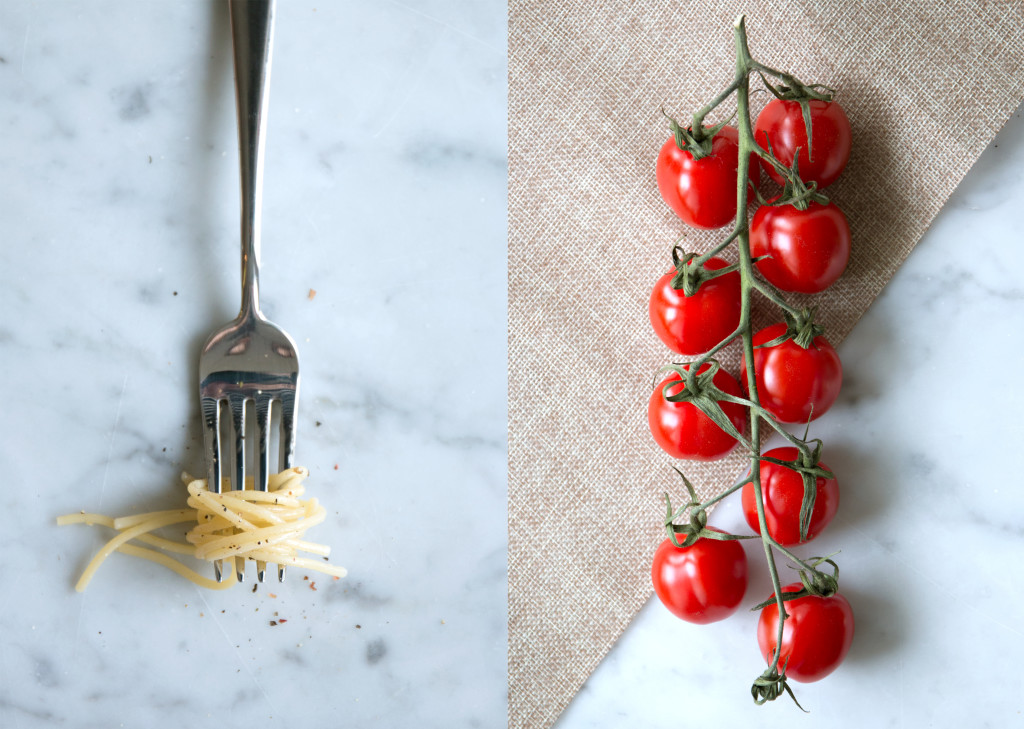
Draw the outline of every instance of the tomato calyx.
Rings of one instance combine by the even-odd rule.
[[[701,503],[694,487],[681,470],[672,466],[682,479],[689,497],[688,503],[677,510],[673,508],[668,492],[664,493],[667,509],[664,524],[669,538],[673,545],[680,548],[690,546],[699,539],[706,538],[727,541],[757,538],[753,535],[736,535],[707,528],[708,518],[706,508]],[[685,517],[688,523],[680,524],[675,522]],[[679,541],[679,535],[685,535],[683,539]]]
[[[706,359],[699,370],[685,363],[665,365],[656,372],[656,380],[663,372],[675,372],[684,383],[684,387],[670,394],[670,390],[674,389],[679,381],[668,381],[662,393],[667,403],[688,402],[698,409],[721,429],[748,450],[751,448],[750,443],[733,423],[720,405],[720,401],[732,402],[748,407],[752,405],[751,401],[726,393],[713,383],[713,379],[721,368],[721,363],[714,358]]]
[[[685,297],[693,297],[704,282],[739,270],[738,264],[732,264],[719,269],[713,269],[693,264],[698,254],[685,251],[680,245],[674,245],[671,254],[676,273],[671,282],[672,288],[682,291]]]
[[[791,205],[800,211],[807,210],[813,201],[826,206],[829,202],[829,198],[817,190],[817,181],[804,182],[799,175],[799,158],[800,148],[796,147],[791,168],[787,167],[775,157],[770,140],[765,133],[765,142],[767,146],[769,155],[767,161],[784,180],[783,191],[777,196],[767,200],[761,196],[759,192],[755,191],[760,204],[775,207],[786,205]],[[810,154],[810,142],[807,150]]]
[[[800,105],[808,142],[808,158],[813,158],[812,151],[812,125],[809,101],[813,99],[828,102],[832,102],[835,90],[822,84],[804,84],[789,73],[779,73],[778,77],[783,82],[777,86],[772,84],[765,78],[764,74],[759,72],[762,81],[767,89],[777,98],[783,101],[795,101]],[[795,162],[799,149],[794,157],[794,173],[796,168]]]
[[[797,706],[806,713],[810,713],[797,701],[794,693],[788,683],[785,674],[785,666],[781,674],[775,667],[768,667],[754,682],[751,689],[752,696],[756,705],[762,705],[769,701],[773,701],[786,692]]]
[[[812,307],[794,311],[783,311],[786,330],[783,334],[769,341],[755,346],[755,348],[771,348],[791,339],[799,346],[804,349],[808,349],[813,345],[814,339],[825,334],[825,328],[813,321],[818,307]]]
[[[731,120],[730,118],[715,126],[705,127],[702,123],[695,129],[691,127],[684,127],[680,124],[662,108],[662,114],[669,120],[669,128],[673,135],[676,145],[680,150],[688,152],[695,161],[711,155],[713,139]]]
[[[803,493],[799,517],[799,536],[801,542],[808,541],[810,525],[817,497],[817,478],[834,479],[835,474],[820,465],[823,442],[819,438],[809,441],[803,440],[804,446],[814,443],[811,447],[799,448],[797,457],[793,460],[783,460],[768,456],[759,456],[759,461],[774,463],[799,473],[802,479]]]
[[[800,590],[780,593],[783,603],[809,596],[815,596],[823,598],[833,597],[838,591],[838,565],[829,557],[818,557],[805,564],[804,568],[799,570],[800,580],[803,586]],[[777,597],[773,595],[766,600],[753,607],[751,611],[758,611],[768,606],[778,602]],[[828,574],[817,569],[818,564],[827,563],[833,567],[833,574]]]

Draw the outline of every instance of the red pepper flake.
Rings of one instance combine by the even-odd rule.
[[[334,470],[339,470],[339,464],[335,464],[334,466]]]
[[[279,619],[279,621],[278,622],[282,624],[287,622],[287,619]]]
[[[333,579],[335,581],[341,580],[339,576],[334,576]]]
[[[311,581],[310,584],[310,589],[314,591],[316,591],[317,590],[315,581]]]
[[[277,595],[273,593],[268,593],[268,597],[276,599]]]
[[[308,294],[308,299],[312,301],[315,297],[317,293],[315,289],[310,288]]]

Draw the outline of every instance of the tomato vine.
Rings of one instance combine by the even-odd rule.
[[[784,639],[784,624],[791,617],[784,604],[812,597],[827,609],[837,610],[827,601],[841,600],[850,616],[845,643],[839,641],[827,671],[792,670],[796,680],[814,680],[835,668],[852,641],[852,611],[838,593],[838,565],[828,557],[802,559],[790,549],[791,544],[809,541],[817,494],[826,486],[835,489],[835,475],[820,462],[822,441],[790,434],[781,423],[809,421],[824,414],[838,393],[842,369],[811,308],[799,309],[789,304],[773,284],[755,274],[756,265],[767,256],[752,256],[749,210],[752,189],[759,205],[805,212],[814,206],[830,206],[815,180],[802,179],[800,170],[828,158],[827,185],[837,177],[848,157],[849,130],[846,122],[846,149],[832,154],[818,143],[815,157],[797,147],[778,155],[768,134],[761,143],[751,122],[750,79],[755,73],[780,103],[798,105],[809,153],[815,116],[827,112],[834,127],[847,120],[841,109],[831,110],[833,90],[819,84],[805,84],[791,74],[767,66],[751,57],[743,15],[734,22],[735,74],[728,86],[693,115],[688,129],[671,120],[673,155],[660,152],[659,165],[668,160],[689,175],[698,164],[713,160],[719,133],[737,148],[727,150],[727,164],[736,156],[734,171],[736,207],[731,230],[718,245],[699,255],[674,246],[671,289],[678,289],[681,313],[688,298],[701,296],[701,288],[737,271],[739,278],[739,318],[729,333],[690,362],[664,366],[658,374],[671,373],[654,391],[649,413],[653,433],[657,428],[654,411],[677,407],[679,422],[692,422],[696,410],[709,421],[699,427],[716,427],[750,452],[750,473],[717,495],[701,503],[692,484],[678,468],[688,495],[687,503],[676,510],[666,493],[667,549],[687,550],[703,540],[726,541],[759,537],[724,533],[707,527],[707,510],[726,497],[744,488],[747,501],[752,490],[757,526],[773,588],[773,596],[753,609],[762,611],[759,643],[770,646],[767,669],[756,679],[750,692],[759,705],[786,693],[796,700],[786,676],[788,661],[795,655],[790,638]],[[827,358],[832,379],[823,390],[806,395],[806,402],[780,404],[759,380],[758,370],[768,349],[790,347],[794,357]],[[796,514],[791,515],[786,543],[777,540],[767,521],[762,469],[789,469],[804,489]],[[737,339],[741,342],[746,396],[718,387],[721,366],[715,356]],[[783,323],[754,334],[751,312],[755,292],[782,311]],[[652,298],[652,321],[659,336],[677,352],[693,355],[679,333],[674,344],[668,323],[659,325],[653,307],[666,299],[664,276]],[[737,110],[735,130],[724,123],[707,128],[704,119],[735,93]],[[755,184],[756,165],[763,165],[784,188],[771,202],[763,199]],[[792,457],[786,460],[759,452],[764,423],[791,446],[774,452]],[[799,572],[802,584],[783,589],[776,562],[777,552],[793,563]],[[705,228],[690,211],[679,212],[680,199],[666,195],[665,176],[659,166],[659,190],[686,223]],[[671,569],[661,548],[652,570],[656,588],[665,583]],[[687,606],[675,605],[659,590],[659,596],[677,614],[693,622],[707,622],[706,613],[687,615]],[[731,411],[738,405],[749,410],[749,428],[738,427]],[[819,291],[837,278],[846,264],[846,258],[831,266],[826,284],[814,283]],[[727,266],[717,256],[735,244],[739,263]],[[706,459],[702,455],[682,456],[665,446],[663,432],[654,436],[675,457]],[[720,619],[736,608],[719,605],[714,619]],[[820,608],[818,602],[801,602],[800,613]],[[838,255],[849,256],[848,230],[840,248]],[[713,173],[718,186],[722,173],[721,162]],[[706,325],[722,332],[721,320]],[[825,235],[842,234],[838,224]],[[820,568],[823,563],[834,568],[831,574]],[[716,215],[721,218],[721,203],[716,201]],[[770,641],[764,634],[775,631]]]

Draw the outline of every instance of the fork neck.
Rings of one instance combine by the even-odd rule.
[[[273,36],[274,0],[230,0],[229,4],[234,62],[236,97],[238,120],[241,193],[242,294],[241,315],[259,314],[259,266],[264,157]]]

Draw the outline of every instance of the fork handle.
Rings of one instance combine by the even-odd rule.
[[[241,191],[242,293],[241,315],[259,314],[259,265],[264,155],[274,23],[275,0],[229,0],[229,10],[232,38],[238,123]]]

